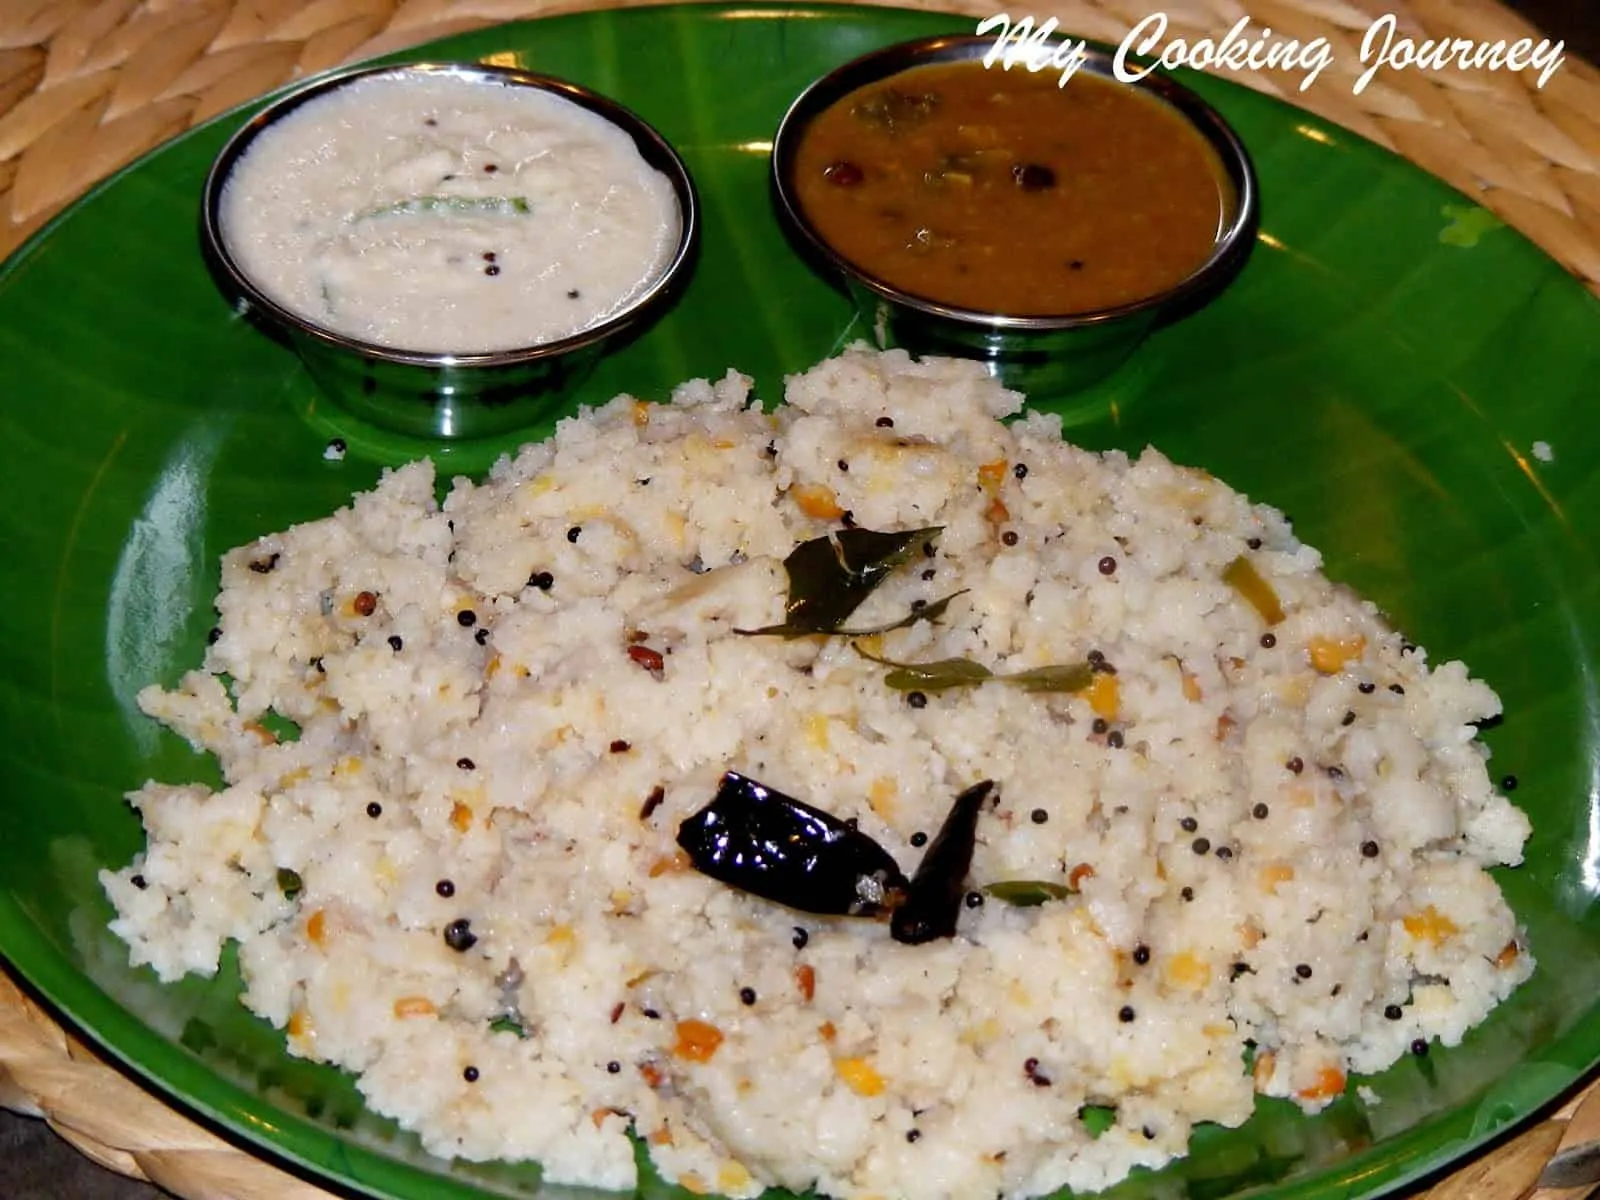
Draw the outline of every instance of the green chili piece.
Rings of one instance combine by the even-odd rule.
[[[355,222],[395,215],[412,215],[437,212],[529,215],[533,209],[526,197],[468,197],[427,195],[402,200],[357,214]]]

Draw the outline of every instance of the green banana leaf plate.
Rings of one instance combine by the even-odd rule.
[[[1600,374],[1600,304],[1535,247],[1460,194],[1369,143],[1281,103],[1211,78],[1183,77],[1235,125],[1255,157],[1264,202],[1259,242],[1241,278],[1214,306],[1155,335],[1127,367],[1066,409],[1073,439],[1093,447],[1155,445],[1288,512],[1337,577],[1372,597],[1437,659],[1462,657],[1505,698],[1507,717],[1484,736],[1535,825],[1526,865],[1500,877],[1542,967],[1461,1046],[1400,1063],[1314,1118],[1269,1101],[1239,1130],[1202,1129],[1187,1160],[1113,1188],[1114,1200],[1372,1197],[1400,1189],[1471,1154],[1554,1100],[1600,1061],[1600,716],[1595,646],[1600,634],[1600,425],[1590,408]],[[166,987],[128,964],[95,872],[130,860],[143,835],[122,794],[148,777],[191,778],[207,769],[182,743],[138,714],[134,692],[200,661],[223,549],[336,508],[387,464],[439,449],[358,427],[322,403],[297,360],[235,313],[213,285],[197,250],[197,204],[205,168],[245,114],[235,113],[175,141],[100,187],[0,267],[0,651],[7,667],[0,688],[0,952],[58,1010],[173,1101],[328,1183],[392,1199],[595,1194],[541,1184],[536,1164],[467,1165],[429,1158],[411,1135],[366,1112],[349,1076],[287,1056],[278,1034],[238,1005],[236,969]],[[673,312],[599,367],[579,399],[594,402],[623,390],[660,398],[674,382],[739,366],[770,400],[783,379],[858,335],[846,299],[793,255],[772,214],[766,180],[770,139],[787,104],[812,78],[867,49],[927,33],[971,31],[971,20],[905,10],[747,5],[601,11],[491,29],[420,48],[403,58],[487,59],[566,76],[630,105],[679,146],[702,191],[705,239],[694,279]],[[479,471],[506,442],[442,451],[446,471]],[[335,434],[351,444],[343,462],[322,455]],[[680,1194],[647,1176],[642,1195]]]

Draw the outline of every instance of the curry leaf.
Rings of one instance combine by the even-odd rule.
[[[927,663],[899,665],[885,677],[885,684],[895,690],[941,691],[959,687],[980,685],[994,677],[992,672],[981,664],[965,659],[953,658]]]
[[[1031,907],[1041,905],[1050,900],[1059,900],[1073,894],[1073,889],[1063,884],[1037,880],[1009,880],[989,884],[983,887],[982,891],[1006,903],[1019,907]]]
[[[980,686],[991,681],[1012,684],[1031,692],[1078,692],[1089,686],[1094,676],[1093,668],[1087,663],[1049,665],[1006,675],[999,675],[980,663],[964,658],[951,658],[922,663],[906,663],[875,656],[856,645],[857,652],[872,662],[891,668],[884,681],[887,687],[897,690],[940,691],[958,687]]]
[[[777,625],[735,632],[748,635],[777,635],[789,638],[818,634],[831,635],[839,632],[843,623],[894,569],[906,561],[918,544],[939,533],[942,527],[930,527],[890,533],[854,528],[802,542],[783,560],[789,583],[784,622]]]
[[[920,608],[914,608],[904,617],[892,622],[880,626],[862,629],[839,629],[834,632],[841,636],[852,637],[861,637],[878,635],[909,627],[921,621],[933,621],[942,616],[951,602],[970,589],[963,589]]]
[[[994,677],[993,673],[981,664],[962,658],[952,658],[923,663],[902,663],[876,656],[863,649],[858,643],[855,647],[858,654],[872,662],[891,668],[885,679],[886,685],[895,690],[907,690],[939,691],[955,687],[980,685]]]
[[[1080,691],[1092,684],[1094,672],[1090,664],[1086,662],[1048,665],[998,677],[1003,681],[1020,687],[1029,692],[1075,692]]]

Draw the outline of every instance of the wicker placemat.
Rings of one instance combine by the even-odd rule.
[[[90,185],[172,135],[300,75],[455,32],[513,19],[636,3],[629,0],[152,0],[0,0],[0,257],[7,253]],[[1377,15],[1394,13],[1402,35],[1497,40],[1539,35],[1527,23],[1490,0],[1177,0],[1162,6],[1171,18],[1167,38],[1219,37],[1244,15],[1288,38],[1330,40],[1334,64],[1304,93],[1291,73],[1236,73],[1233,77],[1370,137],[1470,193],[1600,293],[1600,71],[1571,55],[1541,90],[1529,73],[1389,71],[1357,93],[1360,40]],[[0,1106],[43,1118],[94,1161],[190,1200],[324,1200],[329,1195],[191,1122],[96,1056],[0,971]],[[1555,1113],[1425,1191],[1425,1200],[1580,1200],[1600,1184],[1600,1080]],[[1086,36],[1117,43],[1154,8],[1148,0],[1038,0],[1014,8]],[[961,10],[984,17],[1004,7],[991,0],[925,0],[908,6]]]

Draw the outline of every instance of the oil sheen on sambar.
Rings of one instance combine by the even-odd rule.
[[[1155,295],[1180,282],[1207,260],[1234,200],[1216,153],[1176,110],[1139,90],[1081,71],[1060,87],[1057,74],[995,69],[971,62],[913,69],[852,92],[822,112],[806,130],[796,156],[796,185],[802,209],[826,243],[865,272],[912,295],[963,308],[1017,316],[1065,315],[1100,310]]]

